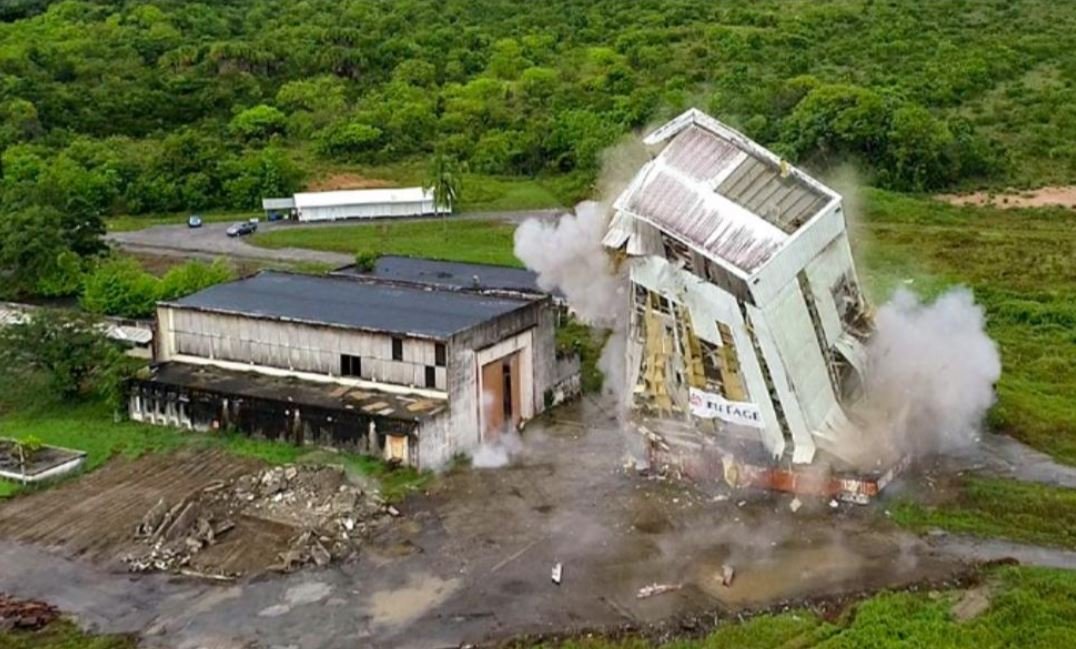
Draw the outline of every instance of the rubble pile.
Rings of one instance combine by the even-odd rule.
[[[42,628],[60,616],[57,608],[44,602],[33,600],[19,600],[4,594],[0,592],[0,631],[6,631],[15,629],[31,631]]]
[[[332,561],[352,557],[366,537],[392,517],[401,515],[396,508],[384,502],[376,489],[365,489],[350,483],[342,468],[331,466],[287,465],[269,468],[228,481],[217,481],[171,505],[160,499],[144,516],[133,534],[147,547],[145,552],[128,555],[125,560],[131,572],[170,571],[225,578],[240,576],[202,565],[196,559],[200,552],[237,533],[237,527],[244,518],[266,521],[296,530],[270,570],[291,571],[307,565],[325,566]]]

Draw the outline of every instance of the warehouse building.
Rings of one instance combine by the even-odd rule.
[[[554,309],[548,296],[510,298],[349,278],[266,271],[251,277],[212,287],[188,297],[158,304],[155,362],[151,374],[132,381],[128,408],[132,419],[202,429],[234,428],[273,439],[346,448],[376,454],[420,468],[438,468],[458,453],[468,454],[483,443],[495,442],[507,428],[517,427],[552,403],[557,371],[554,337]]]
[[[364,219],[425,216],[439,213],[435,207],[433,193],[421,187],[352,190],[297,193],[291,198],[263,198],[263,206],[267,219],[274,220],[281,217],[292,218],[302,222],[330,221],[348,219]]]
[[[661,150],[638,173],[617,200],[603,244],[630,267],[630,329],[626,363],[635,423],[647,438],[653,461],[701,477],[723,472],[729,483],[752,481],[786,489],[813,479],[821,491],[858,498],[885,485],[886,472],[854,485],[840,483],[841,452],[856,433],[845,408],[859,397],[866,339],[871,334],[871,321],[854,266],[839,195],[748,138],[698,110],[690,110],[650,134],[644,142]],[[836,468],[833,480],[796,469],[814,463]]]

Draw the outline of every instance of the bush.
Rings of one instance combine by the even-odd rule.
[[[143,270],[135,260],[127,257],[113,257],[105,261],[86,277],[80,303],[87,310],[93,313],[128,318],[152,318],[157,301],[177,299],[220,283],[234,279],[235,274],[225,261],[219,259],[210,264],[201,261],[193,260],[172,268],[160,279]]]
[[[272,135],[283,131],[286,123],[286,117],[281,111],[274,107],[262,104],[245,110],[239,113],[231,120],[229,127],[232,132],[244,139],[250,140],[267,138]]]
[[[222,259],[218,259],[209,264],[194,259],[169,270],[160,281],[157,300],[174,300],[194,293],[217,284],[233,280],[236,276],[231,267]]]
[[[102,329],[94,318],[75,312],[42,309],[34,312],[26,321],[0,328],[0,360],[7,378],[32,383],[36,377],[45,376],[51,394],[64,400],[87,395],[103,387],[108,390],[113,368],[122,362],[122,354],[105,336]]]
[[[357,270],[366,273],[372,272],[376,268],[376,264],[382,255],[379,251],[361,250],[355,254],[355,265]]]
[[[159,280],[143,270],[136,261],[127,257],[112,257],[102,263],[86,277],[80,303],[88,312],[130,318],[144,318],[152,316],[159,292]]]

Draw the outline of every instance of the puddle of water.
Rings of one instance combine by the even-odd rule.
[[[814,547],[776,547],[771,555],[733,566],[736,570],[735,577],[730,587],[722,585],[722,563],[705,559],[699,563],[694,579],[698,588],[725,604],[740,605],[758,604],[801,595],[806,592],[819,591],[828,586],[852,579],[859,575],[864,566],[864,559],[840,544],[828,544]]]
[[[435,576],[427,575],[412,575],[405,586],[400,588],[375,592],[371,599],[371,611],[373,623],[379,625],[394,626],[403,624],[415,619],[444,602],[460,585],[460,579],[454,578],[445,580]]]

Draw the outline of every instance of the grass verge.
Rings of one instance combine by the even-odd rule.
[[[963,479],[957,486],[956,496],[949,501],[935,504],[925,504],[909,501],[897,502],[890,510],[893,520],[902,526],[921,532],[935,527],[953,532],[983,537],[997,537],[1023,542],[1076,549],[1076,490],[1003,479],[972,477]]]
[[[254,438],[238,433],[201,434],[185,432],[174,428],[155,426],[128,421],[115,422],[110,409],[104,403],[93,402],[72,406],[41,406],[7,413],[0,418],[0,437],[21,438],[32,435],[48,444],[81,450],[87,453],[84,470],[94,470],[115,454],[134,457],[151,452],[165,452],[187,447],[219,446],[236,455],[257,458],[274,465],[304,461],[339,464],[357,473],[373,477],[380,482],[383,496],[389,500],[398,500],[411,491],[423,487],[431,476],[408,468],[391,469],[377,458],[349,453],[312,453],[312,448]],[[15,483],[0,479],[0,498],[16,494],[25,488]]]
[[[512,251],[515,226],[507,223],[481,219],[446,219],[399,222],[387,221],[329,228],[286,228],[255,234],[253,244],[270,248],[296,247],[353,254],[358,252],[418,256],[445,260],[521,267]]]
[[[883,593],[863,601],[833,621],[826,621],[811,611],[801,610],[755,617],[743,622],[730,621],[702,638],[680,639],[658,645],[637,636],[611,639],[598,636],[537,645],[517,643],[516,648],[567,649],[643,649],[653,647],[668,649],[836,649],[919,647],[946,649],[991,649],[1007,647],[1026,649],[1065,649],[1073,645],[1072,619],[1076,619],[1076,572],[1048,569],[1011,567],[990,571],[987,584],[991,595],[989,608],[976,617],[963,621],[955,620],[952,609],[965,591]]]
[[[37,631],[10,631],[0,632],[0,649],[137,649],[138,643],[135,638],[123,635],[93,635],[82,632],[73,622],[66,620],[58,620]]]

